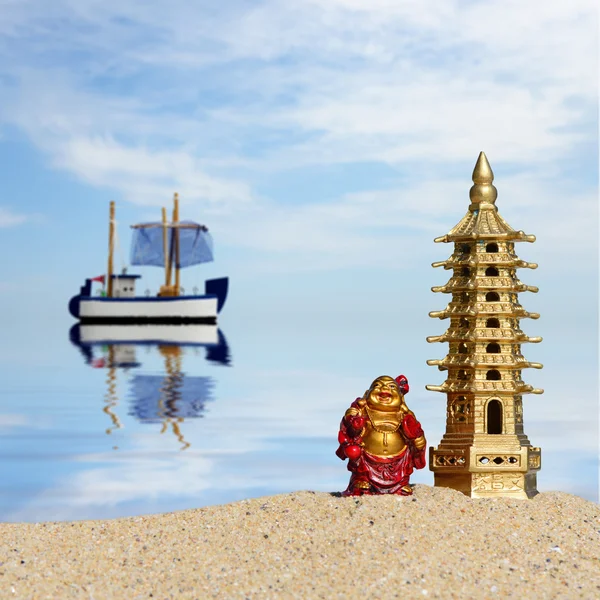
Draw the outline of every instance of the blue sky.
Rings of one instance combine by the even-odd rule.
[[[419,390],[442,379],[436,369],[424,365],[426,359],[444,357],[446,346],[425,344],[425,336],[443,333],[446,323],[428,318],[428,311],[445,308],[447,297],[429,290],[447,281],[447,273],[429,266],[451,254],[450,246],[432,242],[456,224],[467,210],[471,173],[479,152],[484,149],[494,170],[500,214],[515,228],[537,236],[536,244],[520,244],[518,254],[541,267],[519,274],[524,283],[540,287],[539,295],[523,294],[522,304],[543,318],[521,324],[526,333],[545,337],[542,344],[524,348],[526,358],[546,364],[542,371],[524,373],[524,380],[547,390],[545,396],[525,398],[526,430],[557,427],[567,418],[570,432],[557,434],[556,447],[574,438],[588,457],[598,451],[598,56],[596,3],[591,0],[520,2],[515,0],[482,2],[370,0],[274,0],[224,3],[142,0],[0,0],[0,251],[3,261],[0,289],[0,326],[10,340],[0,350],[6,368],[26,364],[31,336],[67,335],[66,303],[86,276],[99,275],[105,268],[108,202],[116,199],[120,238],[127,257],[128,223],[159,217],[161,205],[169,206],[174,190],[180,193],[182,216],[207,223],[215,240],[216,262],[183,282],[188,288],[211,276],[230,275],[233,289],[222,319],[225,333],[261,343],[266,331],[297,340],[297,363],[318,356],[321,371],[341,374],[349,366],[332,353],[314,352],[314,339],[337,339],[357,347],[355,372],[369,382],[378,363],[382,372],[405,371]],[[148,287],[158,284],[160,273],[143,273]],[[36,359],[49,366],[61,358],[44,353]],[[442,395],[420,392],[421,396],[442,404]]]

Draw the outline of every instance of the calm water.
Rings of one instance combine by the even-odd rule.
[[[332,491],[344,489],[349,478],[344,465],[335,455],[338,422],[349,404],[380,374],[407,374],[412,388],[406,400],[424,426],[429,443],[437,444],[443,432],[445,415],[444,396],[425,391],[424,384],[443,382],[442,374],[424,364],[424,359],[443,356],[443,347],[429,347],[422,338],[443,329],[425,319],[400,328],[404,341],[380,327],[380,322],[348,325],[341,316],[326,328],[255,322],[231,319],[219,328],[196,329],[183,346],[151,343],[169,337],[184,335],[180,331],[120,331],[118,344],[97,333],[78,330],[68,318],[53,320],[38,314],[30,323],[5,328],[0,416],[2,470],[0,519],[6,521],[65,520],[105,518],[170,511],[301,489]],[[596,403],[592,387],[573,398],[568,415],[564,410],[563,389],[537,374],[532,383],[546,388],[545,396],[525,398],[525,429],[533,444],[542,447],[543,464],[538,486],[540,490],[560,489],[597,501],[598,471],[597,438],[587,413]],[[427,469],[414,473],[412,482],[432,484],[432,473]],[[533,360],[544,357],[527,349]]]

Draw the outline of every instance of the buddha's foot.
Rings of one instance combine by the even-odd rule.
[[[344,492],[342,492],[342,496],[346,497],[353,496],[369,495],[373,495],[373,492],[369,483],[365,481],[358,481],[352,485]]]

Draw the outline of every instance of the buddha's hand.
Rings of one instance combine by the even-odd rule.
[[[362,430],[365,424],[365,418],[356,414],[355,416],[347,416],[346,419],[347,424],[351,430],[357,434]]]
[[[402,428],[404,433],[407,438],[411,440],[415,440],[425,435],[420,424],[412,414],[408,413],[404,418],[402,424]]]
[[[414,445],[416,449],[421,450],[426,446],[426,440],[423,434],[417,438],[413,440]]]

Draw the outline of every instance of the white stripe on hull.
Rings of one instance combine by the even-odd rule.
[[[80,341],[85,344],[104,342],[109,343],[120,343],[151,342],[181,344],[218,344],[218,327],[214,325],[101,325],[80,325]]]
[[[189,319],[213,317],[217,317],[217,298],[190,298],[181,297],[167,300],[143,299],[145,298],[124,300],[118,299],[80,299],[80,319],[133,319],[137,318],[146,319]]]

